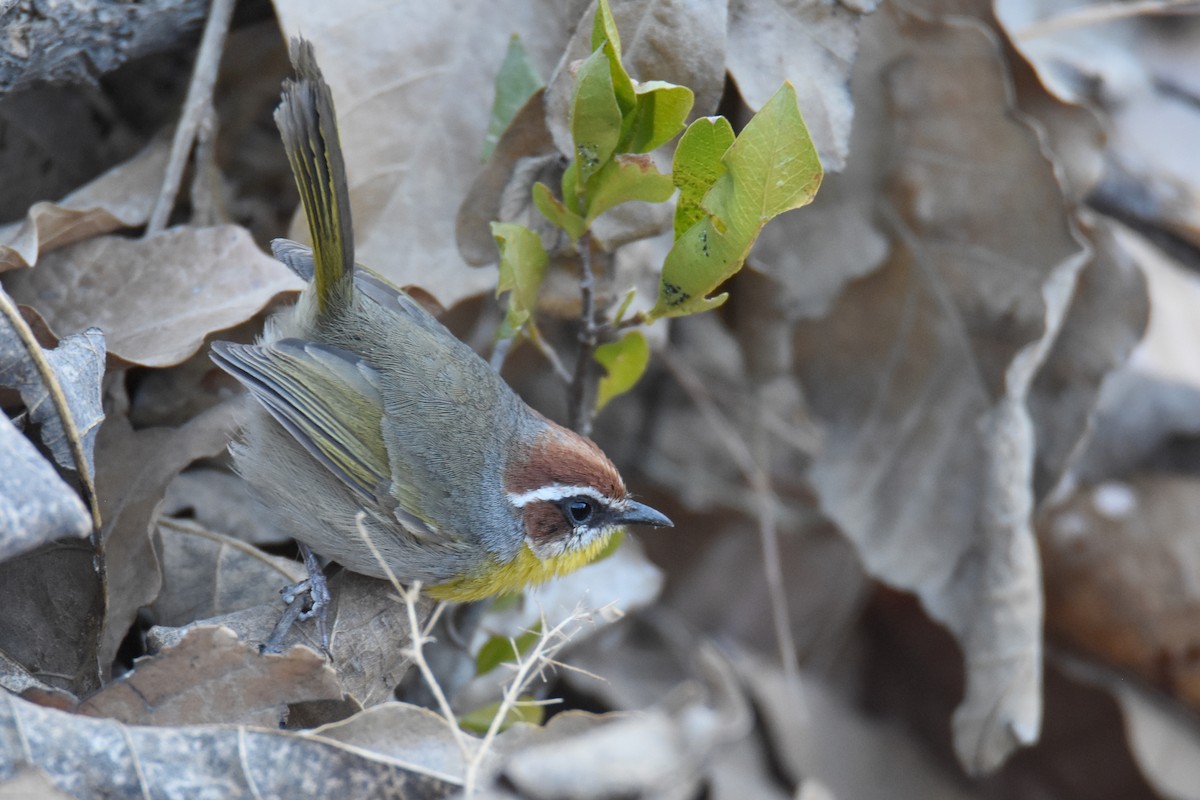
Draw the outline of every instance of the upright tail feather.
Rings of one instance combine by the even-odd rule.
[[[349,303],[353,289],[354,246],[348,187],[331,92],[317,64],[312,44],[304,39],[293,38],[290,57],[298,78],[285,80],[281,103],[274,114],[307,216],[315,263],[314,279],[318,313],[323,316]]]

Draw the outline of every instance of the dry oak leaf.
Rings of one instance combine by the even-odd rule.
[[[240,641],[232,630],[216,625],[192,627],[177,644],[134,661],[134,669],[79,704],[76,711],[90,716],[114,719],[126,724],[164,725],[227,723],[280,727],[289,703],[342,697],[336,674],[321,654],[302,646],[277,654],[260,654],[256,645]]]
[[[1041,723],[1042,607],[1039,563],[1032,531],[1034,436],[1026,403],[1031,383],[1063,321],[1078,273],[1089,253],[1074,231],[1054,170],[1034,130],[1011,114],[1011,89],[998,43],[989,29],[969,19],[926,20],[887,7],[864,22],[864,51],[878,47],[882,66],[875,75],[892,113],[886,123],[892,155],[879,205],[894,234],[892,254],[882,270],[849,286],[825,319],[797,326],[795,363],[815,418],[826,432],[809,474],[823,510],[855,544],[870,574],[917,594],[931,615],[949,628],[962,647],[967,672],[965,698],[954,714],[954,746],[961,762],[972,774],[996,769],[1014,749],[1037,739]]]
[[[72,332],[93,325],[105,331],[110,355],[122,362],[141,366],[162,367],[178,364],[199,350],[208,334],[237,325],[255,314],[281,293],[300,290],[304,283],[275,259],[261,251],[246,230],[226,224],[209,228],[178,227],[144,240],[105,236],[44,256],[37,268],[8,275],[5,284],[14,299],[35,309],[56,333]]]
[[[34,266],[43,255],[83,240],[124,228],[142,225],[147,221],[162,180],[170,150],[170,141],[156,139],[131,160],[113,168],[95,180],[57,202],[41,202],[33,204],[23,221],[0,227],[0,273]]]

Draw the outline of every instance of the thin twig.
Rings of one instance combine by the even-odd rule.
[[[177,196],[185,166],[198,130],[212,108],[212,96],[225,40],[236,0],[213,0],[197,56],[180,120],[175,131],[170,158],[161,188],[146,229],[146,237],[152,236],[164,230]]]
[[[773,623],[783,669],[790,685],[798,687],[799,665],[787,607],[775,506],[776,500],[769,475],[751,450],[736,434],[733,427],[710,397],[702,381],[683,361],[668,351],[663,354],[662,363],[705,418],[710,428],[738,466],[754,495],[768,592],[770,598]],[[762,446],[759,454],[765,457],[766,442],[765,429],[760,428]]]
[[[98,537],[102,522],[99,506],[88,461],[84,452],[81,437],[65,394],[42,348],[32,331],[7,293],[0,289],[0,316],[4,317],[17,335],[36,369],[63,427],[63,434],[67,441],[84,496],[92,516],[94,544],[98,545]]]
[[[520,700],[520,696],[532,678],[547,666],[554,655],[570,641],[571,636],[566,633],[567,626],[582,617],[580,610],[573,612],[555,626],[538,637],[532,649],[524,657],[518,656],[515,674],[506,686],[497,710],[475,754],[468,762],[464,784],[464,796],[470,799],[476,791],[480,768],[504,721],[513,709],[526,702]],[[544,613],[541,626],[545,627]]]
[[[1189,14],[1200,12],[1200,4],[1193,0],[1137,0],[1133,2],[1121,2],[1102,5],[1088,5],[1066,10],[1034,22],[1015,32],[1015,39],[1026,40],[1054,34],[1073,29],[1092,26],[1126,18],[1145,15]]]
[[[593,373],[592,362],[598,340],[599,330],[595,315],[595,281],[591,261],[591,233],[584,233],[579,240],[578,248],[580,256],[581,323],[578,339],[580,345],[569,393],[569,411],[571,427],[583,436],[590,436],[592,423],[590,380]]]
[[[410,627],[411,645],[409,653],[437,702],[442,715],[446,721],[465,762],[470,762],[472,758],[470,747],[446,696],[424,656],[424,644],[433,641],[418,621],[416,609],[422,584],[418,581],[408,588],[403,587],[369,535],[364,524],[365,512],[359,511],[354,518],[358,532],[400,596],[405,606]]]
[[[531,324],[528,329],[528,336],[531,341],[551,366],[556,374],[566,383],[571,384],[572,376],[550,344],[545,340],[537,326]]]

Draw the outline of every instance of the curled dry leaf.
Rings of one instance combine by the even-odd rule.
[[[162,583],[161,567],[151,538],[165,489],[174,476],[198,459],[217,456],[224,451],[240,421],[241,404],[234,399],[206,411],[179,428],[151,428],[134,430],[126,417],[123,398],[115,394],[109,398],[114,411],[101,430],[97,445],[97,491],[106,517],[101,538],[108,576],[107,607],[100,663],[110,665],[139,609],[154,602]]]
[[[77,704],[78,700],[69,692],[52,687],[34,677],[21,665],[0,651],[0,689],[39,705],[69,710]],[[0,798],[4,794],[0,792]]]
[[[881,78],[892,115],[879,121],[889,132],[893,155],[883,207],[895,234],[894,252],[883,270],[849,287],[826,319],[797,327],[796,364],[815,416],[827,429],[810,475],[823,509],[855,543],[869,573],[917,593],[928,610],[957,636],[967,664],[966,697],[954,716],[954,744],[962,764],[974,774],[994,769],[1017,747],[1037,738],[1041,714],[1041,595],[1038,559],[1030,526],[1034,434],[1025,404],[1030,383],[1060,327],[1085,251],[1075,236],[1053,170],[1033,130],[1004,112],[1012,101],[997,44],[986,28],[969,20],[928,21],[888,10],[871,19],[875,44],[889,54]]]
[[[14,273],[5,282],[13,298],[34,308],[57,334],[94,325],[106,332],[110,354],[125,363],[157,367],[178,364],[199,350],[208,334],[244,322],[282,293],[299,290],[304,284],[285,267],[259,249],[247,231],[234,225],[206,228],[175,228],[148,239],[98,237],[45,257],[36,269]]]
[[[92,529],[91,517],[79,496],[59,475],[55,469],[5,415],[0,414],[0,532],[0,562],[6,561],[54,540],[69,536],[86,537]]]
[[[695,679],[677,685],[657,706],[636,715],[583,718],[568,713],[554,718],[544,728],[529,732],[525,744],[508,759],[502,772],[523,795],[533,798],[570,798],[574,800],[627,796],[686,798],[695,796],[710,760],[725,746],[746,736],[751,722],[748,706],[731,664],[710,644],[702,641],[694,651]]]
[[[1142,774],[1159,796],[1168,800],[1195,800],[1200,797],[1200,727],[1193,716],[1165,702],[1163,698],[1120,672],[1060,652],[1054,654],[1054,664],[1069,677],[1082,683],[1097,686],[1112,694],[1120,707],[1130,751],[1136,760]]]
[[[303,580],[306,574],[301,562],[269,555],[242,541],[204,528],[185,520],[164,520],[158,523],[156,547],[163,575],[162,587],[150,609],[156,624],[175,628],[202,619],[207,619],[274,602],[282,586]]]
[[[406,610],[389,583],[343,570],[329,580],[332,602],[328,618],[333,665],[344,693],[362,707],[387,701],[412,662],[408,653],[410,630]],[[267,640],[284,610],[282,600],[201,621],[205,625],[220,625],[233,631],[241,641],[257,646]],[[294,624],[282,645],[285,649],[301,643],[314,651],[321,650],[313,622]],[[150,647],[172,647],[186,635],[190,627],[153,627],[148,636]],[[418,620],[425,620],[431,608],[432,602],[423,597],[418,609]],[[277,592],[285,583],[280,582],[274,587]]]
[[[134,669],[82,702],[76,710],[80,714],[113,719],[129,725],[236,724],[280,727],[289,703],[342,697],[336,674],[320,654],[307,648],[293,648],[281,654],[260,654],[256,645],[239,641],[234,631],[218,626],[195,626],[176,643],[155,654],[135,660]]]
[[[41,354],[50,373],[44,376],[36,362],[16,335],[8,336],[11,327],[0,323],[0,387],[17,389],[43,445],[50,451],[59,467],[68,471],[87,472],[89,484],[94,480],[94,450],[97,431],[104,417],[101,401],[101,387],[105,358],[105,337],[99,329],[90,328],[82,333],[64,337],[54,349],[43,349]],[[71,425],[65,424],[52,395],[60,394],[65,403]],[[76,453],[81,453],[86,464],[76,464]]]
[[[1150,310],[1143,273],[1115,237],[1111,226],[1099,220],[1088,232],[1094,254],[1081,273],[1064,324],[1032,386],[1028,402],[1038,444],[1035,484],[1037,498],[1045,497],[1071,469],[1084,450],[1106,376],[1122,365],[1146,328]]]
[[[733,661],[757,711],[766,747],[792,782],[815,779],[830,790],[833,797],[860,800],[890,800],[894,798],[938,798],[942,800],[964,800],[976,796],[945,773],[901,725],[864,714],[851,700],[817,678],[802,673],[799,685],[790,685],[781,668],[751,654],[740,651]]]
[[[541,75],[547,75],[579,13],[579,3],[497,1],[467,4],[382,5],[371,0],[352,0],[336,5],[280,0],[274,4],[285,31],[313,41],[322,70],[333,89],[353,206],[358,259],[396,284],[422,286],[447,308],[494,287],[495,274],[468,268],[457,252],[454,223],[456,212],[472,181],[472,171],[464,166],[477,163],[487,130],[496,77],[512,32],[520,35]],[[303,214],[293,222],[292,238],[304,237]]]
[[[545,123],[544,92],[539,90],[518,111],[501,137],[487,164],[474,180],[457,214],[456,223],[456,238],[459,252],[468,263],[474,266],[497,263],[498,250],[490,228],[492,221],[513,222],[540,232],[546,252],[555,252],[558,239],[565,237],[533,207],[531,193],[533,185],[539,180],[550,186],[558,186],[561,180],[561,170],[556,178],[541,174],[545,156],[551,154],[555,163],[559,160]]]
[[[131,160],[114,168],[56,203],[40,202],[33,205],[22,222],[0,227],[0,273],[34,266],[42,255],[77,242],[124,228],[140,226],[146,222],[160,187],[170,150],[169,140],[155,139]]]
[[[224,537],[258,546],[287,544],[292,538],[286,531],[278,528],[262,515],[262,503],[253,495],[253,488],[244,478],[223,469],[204,467],[194,467],[178,475],[167,488],[161,513],[163,517],[184,517],[187,521]],[[280,563],[272,559],[271,564]]]
[[[89,541],[63,538],[0,564],[0,606],[6,610],[0,617],[0,650],[17,662],[36,679],[50,686],[83,696],[99,688],[101,679],[99,652],[105,608],[105,576],[98,568],[95,550]]]
[[[1194,656],[1200,646],[1200,606],[1193,586],[1200,559],[1200,482],[1192,476],[1141,475],[1127,482],[1110,481],[1080,490],[1058,507],[1047,511],[1038,524],[1045,568],[1047,630],[1054,638],[1107,663],[1138,675],[1143,680],[1172,695],[1191,708],[1200,711],[1200,668]]]
[[[878,0],[842,3],[827,3],[816,0],[734,0],[729,7],[727,67],[742,96],[753,111],[762,107],[786,78],[795,84],[800,108],[826,172],[839,172],[847,165],[854,105],[849,88],[849,78],[858,46],[858,27],[863,14],[873,12]]]
[[[96,719],[37,706],[7,694],[0,694],[0,780],[9,780],[21,765],[33,765],[45,773],[58,789],[74,797],[179,796],[224,796],[299,797],[311,795],[315,786],[328,797],[352,797],[367,800],[402,797],[417,800],[449,798],[459,787],[439,776],[335,741],[288,732],[238,726],[127,726],[113,720]]]

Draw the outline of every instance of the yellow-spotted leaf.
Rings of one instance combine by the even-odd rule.
[[[513,34],[495,82],[495,96],[484,144],[481,160],[487,161],[500,138],[516,114],[535,92],[543,87],[544,83],[518,35]]]
[[[700,204],[713,184],[727,171],[722,159],[736,139],[730,122],[725,117],[705,117],[693,122],[681,138],[674,156],[672,174],[673,182],[680,190],[676,210],[674,228],[676,239],[707,215]]]
[[[650,319],[691,314],[721,305],[727,295],[707,296],[740,269],[764,224],[781,213],[810,203],[818,188],[824,173],[797,106],[795,89],[787,82],[751,120],[720,159],[725,171],[716,179],[699,204],[704,216],[680,233],[677,220],[677,238],[664,264],[658,300],[648,315]]]
[[[634,200],[650,202],[665,202],[674,192],[675,188],[670,176],[660,173],[648,155],[621,154],[613,157],[593,178],[585,222],[589,224],[603,212],[619,204]]]
[[[612,155],[621,137],[623,116],[615,93],[609,55],[601,48],[592,53],[582,64],[577,74],[576,90],[571,115],[571,126],[579,175],[579,185],[584,186]]]
[[[649,362],[650,352],[648,342],[640,331],[634,330],[629,332],[618,341],[604,344],[596,348],[595,358],[605,369],[607,374],[600,379],[596,403],[597,411],[601,410],[610,400],[632,389],[644,373]]]
[[[785,82],[772,98],[752,118],[723,157],[726,172],[717,180],[703,201],[704,208],[736,234],[737,238],[753,240],[766,222],[784,212],[811,203],[822,180],[823,172],[818,156],[798,108],[795,90],[790,82]]]

